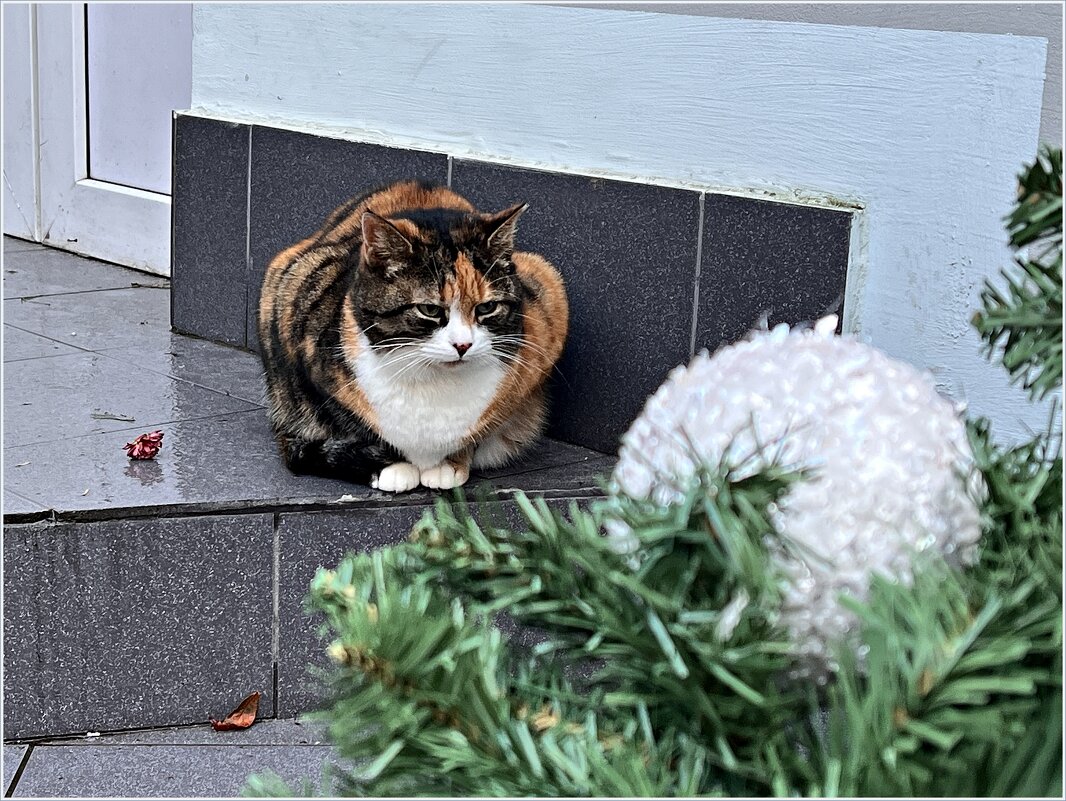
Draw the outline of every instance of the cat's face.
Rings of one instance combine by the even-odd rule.
[[[363,244],[360,255],[359,273],[353,291],[358,322],[371,347],[398,372],[416,376],[428,369],[462,370],[467,365],[513,360],[521,344],[524,289],[511,260],[514,247],[515,223],[526,205],[520,205],[490,216],[435,208],[401,213],[388,220],[368,211],[362,219]]]

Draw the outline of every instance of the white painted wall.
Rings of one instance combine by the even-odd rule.
[[[399,143],[501,161],[682,185],[800,197],[845,199],[865,207],[851,278],[853,326],[863,338],[900,358],[932,370],[944,392],[969,402],[972,413],[993,417],[1001,433],[1014,438],[1047,419],[1006,383],[1001,370],[985,362],[969,323],[982,281],[1010,262],[1002,222],[1014,196],[1014,176],[1037,148],[1046,46],[1043,38],[770,22],[539,6],[204,5],[194,11],[193,105],[200,113],[321,128],[356,140]]]
[[[89,3],[87,11],[87,51],[89,176],[96,179],[169,195],[171,191],[172,111],[189,107],[191,94],[192,5],[188,3],[129,3],[115,4]]]
[[[33,88],[33,25],[30,4],[3,4],[3,191],[3,232],[34,240],[38,228],[37,211],[36,144],[37,138],[35,98]]]
[[[1042,141],[1062,147],[1063,142],[1063,19],[1064,5],[1062,0],[1014,2],[932,2],[910,3],[893,2],[829,3],[754,2],[732,3],[704,2],[671,3],[657,1],[653,3],[630,2],[614,4],[597,4],[596,8],[705,16],[815,23],[836,25],[1034,36],[1046,38],[1048,43],[1040,134]]]

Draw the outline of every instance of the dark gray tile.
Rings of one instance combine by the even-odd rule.
[[[4,445],[8,448],[111,431],[138,429],[134,435],[164,423],[256,408],[248,402],[181,381],[162,374],[138,369],[98,354],[82,352],[71,355],[12,362],[5,365],[4,419]],[[45,448],[36,455],[47,460],[50,450]],[[123,419],[101,419],[106,415]]]
[[[323,765],[338,761],[331,747],[241,746],[230,747],[182,746],[164,747],[146,745],[142,746],[37,746],[18,785],[15,797],[185,798],[190,797],[226,798],[239,796],[249,775],[269,770],[276,773],[298,792],[305,778],[316,788],[322,787]]]
[[[740,339],[757,324],[764,313],[768,313],[770,325],[811,321],[841,311],[848,258],[851,218],[848,212],[722,195],[706,195],[696,348],[712,350]]]
[[[27,248],[9,252],[5,243],[3,271],[3,297],[7,298],[85,292],[105,289],[128,288],[133,284],[168,286],[167,279],[55,249],[31,244]]]
[[[172,258],[172,323],[176,329],[220,341],[245,347],[246,313],[248,155],[249,126],[179,114],[175,121],[174,139],[173,251]]]
[[[267,264],[278,252],[315,232],[331,211],[345,201],[386,184],[405,179],[418,179],[445,184],[447,177],[447,159],[445,155],[359,143],[254,125],[252,135],[251,220],[251,267],[248,279],[248,346],[257,351],[256,314],[260,288]]]
[[[23,252],[41,248],[42,246],[38,243],[7,235],[3,235],[3,254],[5,257],[12,253]]]
[[[325,724],[304,718],[266,719],[259,718],[250,728],[241,730],[217,732],[207,723],[199,725],[116,732],[90,737],[83,735],[73,738],[64,738],[47,741],[49,745],[114,746],[145,745],[177,745],[192,746],[201,745],[224,746],[273,745],[302,746],[315,746],[328,744]]]
[[[7,325],[3,325],[3,362],[9,362],[19,360],[32,359],[66,354],[79,353],[78,349]]]
[[[164,350],[153,348],[135,347],[104,350],[104,355],[141,368],[164,374],[260,405],[265,403],[265,387],[263,380],[261,359],[254,354],[216,343],[179,334],[172,334],[169,346]]]
[[[548,468],[584,463],[601,455],[595,451],[558,440],[543,438],[517,460],[503,467],[480,471],[476,474],[482,479],[494,479],[518,475]]]
[[[3,745],[3,779],[4,793],[6,794],[10,788],[11,782],[27,750],[27,746],[11,745]]]
[[[570,307],[570,331],[567,346],[552,382],[553,411],[550,432],[554,437],[606,452],[616,451],[618,439],[671,368],[688,359],[696,262],[699,200],[696,192],[454,160],[451,186],[483,210],[497,210],[522,200],[531,204],[519,223],[518,248],[538,252],[550,260],[565,277]]]
[[[93,523],[8,525],[4,533],[4,735],[12,738],[200,722],[224,716],[250,691],[263,692],[262,713],[272,712],[272,609],[273,521],[270,515],[235,516],[106,521]]]
[[[141,287],[63,295],[52,295],[29,300],[11,299],[4,301],[4,323],[77,347],[92,350],[136,345],[154,347],[164,350],[170,341],[169,311],[169,293],[166,289]]]
[[[303,611],[303,603],[316,570],[321,566],[334,567],[347,553],[367,551],[403,541],[430,505],[343,512],[324,512],[280,515],[278,527],[280,550],[278,694],[278,714],[284,716],[316,709],[321,699],[321,686],[312,673],[313,667],[322,668],[329,663],[323,652],[327,644],[318,638],[316,630],[319,621]]]

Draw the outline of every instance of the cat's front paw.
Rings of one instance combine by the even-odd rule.
[[[436,466],[421,471],[420,479],[423,486],[434,489],[451,489],[462,485],[469,479],[469,469],[464,467],[457,467],[445,460]]]
[[[410,491],[419,485],[420,477],[420,471],[415,465],[404,462],[399,462],[386,467],[376,476],[371,480],[371,487],[382,491],[398,493]]]

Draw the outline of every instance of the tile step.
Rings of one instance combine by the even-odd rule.
[[[396,496],[339,481],[293,476],[283,465],[267,424],[259,359],[254,354],[170,331],[167,283],[123,268],[5,239],[4,398],[4,736],[17,739],[197,723],[223,716],[251,691],[262,692],[261,715],[288,716],[314,708],[319,698],[307,668],[322,661],[314,621],[303,614],[302,602],[316,567],[337,563],[345,553],[400,542],[440,496],[429,489]],[[585,447],[548,439],[514,466],[475,474],[466,488],[514,509],[510,499],[520,490],[563,505],[596,497],[613,458]],[[164,431],[163,448],[154,460],[132,462],[121,447],[138,434],[157,429]]]

